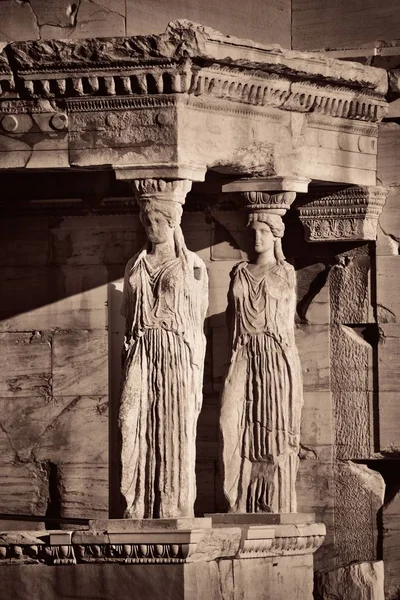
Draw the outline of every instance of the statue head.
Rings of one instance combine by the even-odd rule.
[[[175,231],[180,225],[182,213],[182,206],[175,202],[170,202],[149,200],[140,203],[140,219],[146,233],[148,240],[153,244],[158,244],[174,240],[174,235]]]
[[[279,262],[285,261],[282,251],[281,242],[284,232],[284,225],[282,219],[279,215],[269,213],[265,211],[258,211],[249,214],[248,225],[247,225],[249,233],[252,235],[252,241],[254,245],[254,250],[256,254],[263,254],[273,249],[275,259]]]

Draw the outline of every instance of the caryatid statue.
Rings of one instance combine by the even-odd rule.
[[[208,279],[205,265],[197,255],[187,249],[180,226],[183,203],[192,183],[185,180],[170,181],[149,179],[135,181],[134,186],[140,209],[140,219],[146,232],[147,242],[143,249],[128,262],[125,272],[122,313],[126,320],[126,327],[123,356],[123,373],[119,412],[119,428],[121,451],[121,491],[125,518],[167,518],[192,516],[196,493],[195,470],[195,445],[197,421],[202,403],[202,390],[205,341],[203,326],[208,303]]]
[[[249,214],[247,227],[252,240],[252,256],[250,261],[237,264],[232,270],[227,313],[231,344],[231,354],[221,400],[221,414],[220,418],[222,463],[224,493],[230,512],[268,512],[279,513],[296,512],[296,496],[295,485],[298,463],[301,409],[303,402],[301,369],[294,334],[294,324],[296,300],[295,270],[283,256],[281,241],[284,231],[282,217],[295,197],[294,193],[269,194],[262,192],[245,193]]]

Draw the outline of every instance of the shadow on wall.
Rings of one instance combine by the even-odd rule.
[[[116,413],[119,393],[120,359],[124,322],[119,313],[122,293],[122,279],[126,263],[144,243],[144,235],[137,215],[132,209],[132,194],[126,182],[117,182],[111,172],[34,173],[1,174],[3,217],[1,224],[1,238],[4,249],[0,256],[0,335],[9,357],[2,374],[2,396],[10,406],[10,423],[0,419],[3,426],[17,439],[29,439],[32,446],[40,450],[43,464],[86,460],[90,454],[95,466],[105,459],[92,448],[107,447],[110,438],[110,490],[115,489],[117,472],[115,437]],[[198,196],[189,194],[182,223],[187,246],[205,261],[210,277],[210,306],[205,325],[207,344],[204,384],[204,405],[199,419],[197,443],[197,472],[198,492],[195,509],[198,515],[220,509],[218,462],[218,427],[219,399],[227,356],[226,345],[225,309],[230,270],[240,259],[241,253],[227,223],[214,220],[207,209],[207,201],[197,202]],[[286,217],[287,229],[284,241],[284,252],[298,272],[299,325],[307,327],[309,320],[327,336],[328,300],[320,294],[336,255],[346,248],[341,244],[305,244],[301,226],[295,214]],[[58,421],[53,428],[52,439],[41,446],[43,437],[39,425],[25,432],[27,415],[36,414],[30,404],[32,397],[43,398],[39,403],[41,407],[50,401],[64,402],[69,407],[71,398],[81,398],[73,408],[76,412],[75,429],[69,425],[71,414],[65,416],[62,432]],[[91,429],[79,407],[84,400],[87,411],[92,410],[92,398],[102,398],[102,406],[109,396],[109,429],[98,430],[95,419]],[[73,506],[62,500],[60,513],[71,516],[91,516],[90,505]],[[83,471],[79,494],[85,499],[87,481],[92,475],[90,469]],[[314,390],[318,382],[315,367],[307,376],[309,389]],[[21,404],[21,420],[10,403],[13,399]],[[24,448],[24,456],[29,460],[31,448]],[[22,346],[20,337],[26,335],[27,343]],[[226,221],[235,224],[235,213]],[[82,435],[82,428],[87,425],[88,430]],[[104,498],[103,511],[109,501]],[[41,361],[46,351],[50,356]],[[308,308],[313,304],[313,316]]]

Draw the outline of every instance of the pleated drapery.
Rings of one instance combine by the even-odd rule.
[[[303,401],[300,365],[294,337],[295,283],[293,267],[286,263],[267,266],[259,276],[254,276],[247,267],[247,263],[241,263],[234,268],[229,295],[229,311],[232,315],[231,322],[232,352],[221,401],[221,417],[222,463],[224,491],[230,510],[234,512],[296,512],[295,484],[299,461],[298,457],[301,409]]]
[[[127,265],[124,290],[123,312],[127,320],[126,350],[119,414],[121,445],[121,492],[126,502],[125,517],[136,518],[167,518],[181,516],[192,516],[196,493],[195,476],[195,440],[197,421],[202,401],[202,385],[205,344],[203,325],[207,301],[207,277],[204,263],[193,253],[186,265],[180,256],[155,269],[146,260],[147,253],[145,249]]]

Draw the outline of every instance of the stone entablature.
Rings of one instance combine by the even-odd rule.
[[[81,167],[114,168],[119,178],[127,179],[161,177],[203,180],[207,170],[243,176],[298,176],[322,181],[375,185],[377,124],[386,114],[387,73],[382,70],[309,53],[296,52],[225,36],[206,27],[185,21],[171,22],[164,34],[123,38],[18,42],[6,46],[1,55],[1,87],[3,98],[0,108],[0,145],[3,151],[0,168],[60,168]]]

